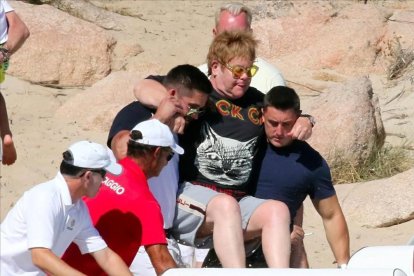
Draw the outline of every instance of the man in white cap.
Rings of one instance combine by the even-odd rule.
[[[121,172],[121,167],[111,161],[106,148],[102,145],[86,141],[81,141],[70,146],[68,150],[63,153],[63,159],[60,166],[60,171],[55,178],[47,182],[40,184],[25,192],[23,196],[9,212],[1,225],[1,241],[0,260],[2,276],[15,275],[59,275],[84,275],[60,259],[60,258],[73,240],[83,253],[89,253],[108,275],[131,275],[128,268],[119,256],[111,250],[93,226],[86,206],[81,197],[86,196],[91,198],[97,194],[103,179],[107,171],[116,174]]]
[[[86,200],[93,223],[111,248],[124,260],[127,265],[131,264],[140,246],[144,245],[158,276],[168,269],[177,266],[167,248],[167,242],[163,224],[163,219],[160,206],[150,191],[147,181],[150,177],[158,176],[162,169],[175,153],[183,155],[184,151],[175,141],[173,135],[168,126],[155,119],[151,119],[137,124],[131,131],[127,151],[127,156],[119,161],[123,172],[119,175],[108,174],[104,180],[104,184],[97,198]],[[88,275],[104,275],[102,270],[87,256],[81,256],[76,247],[71,246],[62,259]]]

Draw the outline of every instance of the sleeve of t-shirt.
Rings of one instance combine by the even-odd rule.
[[[97,230],[93,225],[86,205],[82,202],[83,207],[82,208],[83,212],[82,213],[82,218],[81,220],[83,224],[82,231],[78,234],[74,240],[74,242],[79,248],[82,254],[90,253],[106,248],[107,246],[106,242],[102,238]]]
[[[140,122],[146,120],[150,118],[148,109],[141,104],[139,102],[135,101],[121,109],[115,117],[110,129],[107,140],[107,146],[111,149],[111,143],[114,136],[119,132],[123,130],[132,130],[133,127]],[[162,83],[165,76],[157,75],[150,75],[145,79],[151,79]]]
[[[312,189],[310,194],[310,198],[313,199],[319,199],[319,200],[327,198],[332,196],[336,194],[335,190],[333,186],[330,170],[326,162],[322,157],[322,163],[320,167],[314,171],[313,178]]]
[[[167,244],[166,238],[163,226],[163,219],[160,206],[157,202],[151,202],[146,205],[145,210],[140,213],[139,216],[142,227],[142,240],[141,244],[145,246],[146,245],[161,244]]]
[[[40,190],[28,191],[24,196],[25,203],[24,206],[29,206],[31,207],[24,210],[27,224],[27,234],[28,248],[32,248],[39,247],[51,249],[53,247],[56,228],[55,225],[59,220],[58,216],[60,211],[59,201],[55,198],[60,196],[57,193],[55,196]]]
[[[14,11],[14,9],[10,6],[6,0],[1,0],[0,2],[1,2],[0,4],[3,5],[4,11],[6,13],[11,12],[9,11]]]
[[[115,117],[110,129],[108,136],[107,142],[107,146],[111,149],[111,143],[114,136],[119,132],[123,130],[127,130],[129,131],[133,129],[135,125],[142,121],[149,119],[151,117],[151,113],[148,108],[144,107],[140,102],[135,101],[122,108]]]

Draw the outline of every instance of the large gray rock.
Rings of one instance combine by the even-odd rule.
[[[110,11],[101,8],[94,5],[90,2],[86,0],[75,0],[77,1],[69,0],[54,0],[50,2],[49,0],[50,4],[63,11],[65,11],[74,16],[85,20],[93,23],[105,29],[112,30],[120,30],[123,28],[122,24],[118,20],[121,16]]]
[[[112,73],[102,80],[99,81],[92,86],[72,97],[57,110],[56,117],[71,121],[76,121],[84,130],[101,130],[108,131],[111,125],[113,119],[119,110],[125,105],[134,100],[133,87],[139,77],[134,73],[122,71]]]
[[[113,72],[105,78],[99,81],[92,86],[70,98],[56,111],[56,117],[71,121],[76,121],[84,130],[98,130],[108,132],[115,116],[121,108],[135,100],[133,92],[133,88],[136,82],[144,78],[150,74],[160,74],[159,65],[153,64],[146,64],[139,69],[142,71],[133,72],[121,71]]]
[[[39,6],[15,2],[14,7],[30,29],[31,35],[23,46],[13,57],[8,73],[34,83],[61,86],[76,86],[91,85],[109,74],[111,67],[111,53],[115,42],[113,38],[105,33],[103,29],[95,25],[71,16],[48,5]]]
[[[360,183],[337,185],[335,187],[345,216],[347,221],[359,224],[368,227],[385,227],[401,223],[409,220],[414,219],[414,202],[413,198],[414,192],[414,168],[389,178]]]
[[[308,142],[325,157],[331,165],[339,158],[342,160],[348,160],[356,164],[360,164],[370,156],[372,152],[382,146],[385,138],[385,134],[382,122],[377,98],[373,93],[370,80],[366,77],[361,77],[343,83],[332,86],[319,96],[307,101],[304,109],[309,111],[316,118],[317,122],[313,130],[313,134]]]
[[[382,40],[384,35],[385,19],[390,14],[387,10],[377,5],[372,4],[352,3],[346,6],[330,4],[325,1],[317,3],[313,2],[302,6],[298,12],[288,16],[277,17],[276,19],[266,19],[258,21],[254,25],[255,34],[260,41],[259,50],[260,54],[277,65],[288,79],[294,81],[300,81],[297,73],[306,70],[316,70],[331,69],[343,74],[355,76],[372,72],[380,72],[384,70],[378,59],[380,59],[378,45]]]

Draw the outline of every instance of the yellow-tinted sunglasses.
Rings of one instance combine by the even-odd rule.
[[[238,65],[236,65],[232,66],[227,63],[225,64],[223,64],[226,68],[232,72],[233,78],[238,79],[245,73],[246,73],[247,77],[251,78],[256,74],[259,69],[259,67],[255,65],[250,66],[252,67],[246,67],[248,68]]]

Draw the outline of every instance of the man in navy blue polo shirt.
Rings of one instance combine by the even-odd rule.
[[[306,142],[291,138],[289,134],[294,124],[301,114],[299,97],[293,89],[282,86],[276,86],[265,95],[264,106],[262,110],[265,130],[268,143],[264,143],[263,157],[259,165],[259,172],[255,194],[255,197],[266,199],[275,199],[283,202],[288,206],[292,221],[305,198],[309,195],[316,209],[321,216],[324,224],[328,241],[339,266],[346,265],[349,259],[349,235],[347,225],[333,186],[329,167],[323,157]]]

